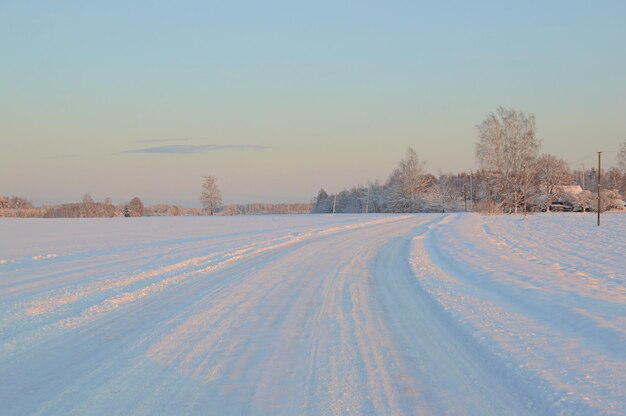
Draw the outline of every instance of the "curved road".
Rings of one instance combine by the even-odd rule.
[[[0,401],[3,415],[161,414],[246,415],[416,415],[434,414],[515,415],[531,414],[524,400],[525,392],[513,382],[504,385],[498,369],[463,334],[421,287],[409,265],[410,243],[446,216],[420,215],[378,219],[347,226],[331,225],[310,231],[263,239],[252,236],[223,241],[223,250],[202,251],[197,244],[176,247],[176,261],[166,255],[167,248],[157,248],[152,260],[126,255],[121,266],[109,261],[106,268],[136,269],[134,273],[115,279],[88,279],[104,269],[87,270],[82,283],[73,282],[70,291],[56,290],[14,307],[23,309],[2,324],[3,353],[0,357]],[[43,285],[53,277],[40,276]],[[24,289],[18,285],[11,293]]]

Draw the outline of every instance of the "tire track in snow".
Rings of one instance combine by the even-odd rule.
[[[203,270],[207,264],[172,270],[171,274],[139,281],[147,284],[138,289],[132,285],[120,287],[127,295],[168,278],[185,277],[147,295],[97,313],[76,325],[40,334],[39,341],[19,346],[15,355],[0,355],[0,371],[10,382],[0,380],[0,402],[7,403],[3,410],[10,414],[91,414],[324,415],[501,414],[555,413],[553,408],[542,408],[539,402],[527,409],[525,385],[503,382],[509,380],[493,369],[506,368],[507,361],[491,355],[438,305],[409,267],[410,244],[414,237],[423,236],[452,220],[454,216],[414,215],[341,230],[318,232],[293,243],[252,248],[223,267]],[[62,308],[42,315],[60,314],[65,318],[81,317],[80,313],[69,316]]]
[[[467,411],[476,414],[530,414],[521,400],[491,379],[489,366],[475,360],[471,354],[463,351],[464,345],[448,346],[459,341],[449,330],[439,329],[441,317],[429,309],[411,307],[412,303],[429,302],[423,295],[415,298],[414,278],[409,269],[407,257],[410,238],[395,240],[385,261],[377,261],[379,251],[391,238],[407,235],[406,224],[381,227],[382,235],[372,235],[372,228],[355,243],[355,235],[333,238],[331,255],[329,242],[316,241],[260,267],[256,274],[228,289],[221,306],[205,307],[150,350],[150,356],[158,362],[204,382],[213,383],[226,396],[230,395],[226,386],[237,384],[240,374],[255,380],[255,385],[238,386],[236,396],[249,405],[240,413],[297,414],[451,414]],[[394,289],[381,299],[378,286],[382,281],[395,282]],[[203,334],[192,351],[188,353],[188,338]],[[326,261],[318,274],[301,272],[317,267],[321,255]],[[263,315],[263,320],[243,321],[241,317],[255,317],[254,310]],[[425,232],[427,225],[421,225],[417,233]],[[423,331],[415,330],[417,318]],[[235,306],[225,299],[235,299]]]
[[[535,401],[543,402],[547,413],[594,414],[599,411],[609,414],[620,414],[626,403],[619,398],[625,367],[623,344],[623,328],[617,328],[614,322],[624,316],[624,304],[618,302],[619,297],[609,296],[603,304],[596,300],[582,297],[585,291],[570,292],[572,287],[583,283],[576,281],[573,275],[561,276],[551,267],[552,243],[540,251],[529,250],[528,255],[508,251],[509,247],[515,249],[514,227],[498,229],[490,239],[480,232],[482,222],[515,221],[509,217],[483,217],[472,215],[459,217],[459,221],[449,227],[432,229],[423,239],[415,239],[413,253],[413,266],[420,280],[428,291],[479,343],[481,349],[499,358],[493,362],[505,364],[500,371],[523,384]],[[612,322],[598,322],[597,312],[613,315]],[[526,245],[531,245],[522,232],[518,239]],[[537,256],[542,256],[541,262],[536,262]],[[509,240],[504,243],[501,234]]]
[[[126,304],[161,291],[192,276],[205,275],[229,266],[235,263],[272,250],[276,250],[313,239],[370,226],[407,219],[404,217],[397,217],[395,218],[385,218],[367,222],[326,228],[318,232],[297,234],[266,241],[253,243],[246,247],[228,252],[224,252],[187,260],[120,280],[116,280],[97,285],[85,291],[88,294],[105,291],[115,287],[122,287],[157,276],[161,276],[170,272],[177,272],[190,268],[190,271],[182,273],[174,273],[174,276],[163,279],[136,290],[119,294],[90,307],[78,317],[69,317],[60,322],[63,327],[70,327],[83,324],[95,318],[99,315]],[[31,310],[36,307],[31,306],[27,311]],[[78,298],[86,296],[84,293]]]
[[[529,403],[526,389],[516,389],[515,381],[502,377],[494,367],[493,357],[479,348],[472,337],[465,334],[454,319],[444,311],[434,298],[424,290],[411,267],[409,259],[413,262],[423,262],[421,258],[411,258],[413,239],[421,240],[433,230],[454,220],[455,214],[449,214],[436,223],[418,227],[412,233],[392,239],[379,253],[374,264],[375,271],[374,294],[372,298],[378,306],[395,340],[393,344],[403,358],[407,390],[418,388],[419,393],[429,405],[430,414],[528,415],[543,411],[542,403]],[[409,414],[411,409],[405,406],[403,414]],[[501,380],[508,380],[506,385]]]
[[[218,270],[230,267],[236,263],[269,251],[278,250],[296,244],[303,244],[314,239],[377,225],[406,220],[408,217],[396,216],[343,225],[336,225],[315,230],[289,234],[268,240],[254,241],[234,250],[213,252],[207,255],[195,257],[135,274],[84,285],[69,292],[33,300],[24,305],[23,313],[14,314],[14,319],[21,319],[24,315],[29,316],[50,315],[56,318],[45,326],[38,326],[33,330],[27,330],[12,335],[10,339],[6,339],[0,346],[7,353],[17,350],[20,345],[32,342],[48,333],[55,328],[67,329],[87,324],[105,314],[128,304],[163,291],[190,278],[204,278]],[[101,300],[94,304],[87,305],[77,314],[57,317],[51,313],[71,304],[89,300],[94,295],[113,291],[118,292]],[[13,324],[10,320],[3,325],[7,326]],[[136,287],[138,283],[143,286]]]
[[[182,324],[150,350],[150,356],[164,365],[173,366],[195,379],[228,385],[230,374],[243,374],[257,382],[239,387],[238,394],[242,401],[251,403],[252,409],[269,409],[267,413],[302,414],[305,410],[310,414],[402,414],[396,399],[398,374],[390,374],[387,367],[395,361],[389,356],[394,345],[387,344],[383,325],[372,327],[374,319],[368,303],[368,287],[369,261],[376,254],[377,248],[393,235],[406,233],[408,225],[404,223],[373,227],[348,235],[333,236],[332,240],[316,240],[260,268],[258,272],[232,287],[214,307],[206,308]],[[185,354],[188,337],[204,333],[192,352]],[[263,320],[250,323],[241,317],[255,317],[254,310],[262,311]],[[226,310],[232,303],[228,299],[235,299],[236,307]],[[283,386],[281,381],[294,380]]]
[[[506,249],[498,248],[501,244],[501,239],[493,238],[487,239],[477,238],[481,233],[456,234],[464,236],[463,243],[464,250],[451,250],[443,245],[443,241],[450,242],[453,231],[446,229],[432,234],[428,248],[429,254],[435,263],[448,273],[467,283],[472,283],[478,276],[480,284],[476,284],[474,288],[490,294],[486,296],[508,305],[509,312],[519,312],[525,316],[544,321],[541,323],[550,325],[553,331],[567,332],[576,337],[585,337],[590,333],[597,334],[586,341],[605,354],[622,360],[626,360],[626,352],[621,346],[626,344],[626,331],[622,328],[614,328],[599,324],[585,314],[577,313],[575,305],[590,307],[594,310],[601,306],[606,309],[613,309],[612,316],[623,316],[626,311],[623,302],[618,302],[625,297],[620,293],[606,293],[603,299],[597,299],[595,293],[583,284],[590,281],[587,277],[570,278],[571,274],[567,274],[553,268],[549,255],[544,253],[546,260],[537,263],[535,256],[520,255],[519,251],[507,244]],[[470,253],[479,259],[479,263],[465,253]],[[547,279],[546,276],[556,276],[562,277]],[[567,278],[567,284],[563,285],[563,278]]]
[[[10,358],[0,358],[0,371],[11,376],[12,384],[0,386],[0,401],[11,401],[10,414],[78,414],[83,413],[166,414],[191,412],[197,414],[410,414],[407,409],[428,409],[428,405],[415,394],[407,394],[401,354],[396,354],[384,320],[377,320],[377,311],[371,310],[370,287],[371,262],[380,248],[393,236],[405,234],[415,224],[437,217],[410,217],[325,235],[242,259],[212,274],[213,278],[186,279],[170,288],[125,305],[85,324],[46,338]],[[15,400],[15,393],[30,388],[30,400]],[[33,380],[48,380],[53,376],[55,383],[32,383]],[[40,364],[23,369],[24,362]],[[71,371],[63,370],[70,363]]]

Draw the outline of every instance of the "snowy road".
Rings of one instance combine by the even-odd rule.
[[[530,248],[505,240],[513,236],[502,231],[495,249],[488,238],[479,239],[475,231],[489,230],[492,240],[499,231],[479,216],[437,215],[403,216],[290,216],[231,218],[145,218],[132,222],[121,220],[0,221],[0,390],[2,415],[71,414],[360,415],[449,414],[492,415],[621,413],[625,409],[624,342],[625,303],[623,274],[610,282],[617,285],[607,307],[577,299],[580,316],[603,315],[606,324],[579,328],[575,319],[568,319],[566,293],[558,300],[560,318],[548,316],[555,311],[540,303],[567,290],[580,296],[587,286],[562,288],[552,281],[544,297],[525,298],[517,275],[511,278],[503,267],[517,260],[516,270],[538,271],[539,258],[528,260]],[[532,336],[514,342],[499,332],[511,318],[510,334],[521,337],[526,320],[560,322],[565,329],[557,334],[570,354],[566,359],[546,358],[555,353],[538,326]],[[611,387],[574,390],[568,397],[558,372],[573,370],[609,375]],[[602,273],[621,273],[624,262],[615,253],[604,260]],[[506,244],[527,254],[505,258],[497,244]],[[596,302],[606,302],[609,295],[596,280]],[[584,346],[573,342],[591,331],[599,331]],[[592,258],[575,269],[581,272],[595,268]],[[490,269],[485,271],[472,253],[485,257]],[[479,280],[487,275],[501,278],[498,282]],[[511,315],[500,314],[498,308],[508,308]],[[625,243],[617,232],[616,245]]]

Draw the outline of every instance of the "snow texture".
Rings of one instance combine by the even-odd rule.
[[[554,214],[530,216],[483,216],[476,214],[420,214],[416,215],[379,215],[76,219],[0,219],[0,401],[3,415],[150,415],[161,414],[242,415],[379,415],[432,414],[503,415],[626,414],[626,214],[605,215],[602,227],[596,227],[592,214]]]

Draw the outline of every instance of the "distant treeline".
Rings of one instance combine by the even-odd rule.
[[[310,213],[312,208],[312,203],[251,203],[241,205],[233,204],[224,206],[218,213],[222,215],[253,215],[276,214],[303,214]]]
[[[313,200],[312,213],[387,213],[436,212],[454,212],[467,211],[499,213],[506,211],[495,185],[494,174],[480,169],[479,171],[442,174],[438,176],[426,173],[422,177],[424,184],[412,194],[408,192],[403,194],[399,186],[390,179],[383,183],[377,181],[345,189],[335,194],[329,194],[322,188]],[[562,177],[558,184],[548,191],[542,191],[536,180],[529,186],[526,208],[530,211],[539,211],[558,210],[554,207],[562,206],[572,211],[595,211],[597,207],[597,193],[590,190],[597,188],[597,170],[593,168],[586,171],[584,189],[582,170],[575,170],[571,175]],[[624,210],[624,203],[622,195],[626,195],[626,174],[623,180],[618,180],[618,172],[614,167],[605,172],[603,168],[601,210]]]
[[[426,171],[425,165],[411,147],[384,183],[378,181],[344,190],[336,194],[329,194],[322,188],[314,199],[313,213],[353,213],[374,212],[391,213],[472,211],[512,213],[549,210],[586,211],[597,210],[598,193],[600,193],[600,210],[623,209],[626,195],[626,140],[621,144],[618,153],[618,165],[601,171],[599,176],[597,168],[571,170],[565,161],[553,155],[540,153],[541,141],[537,138],[534,115],[500,107],[477,126],[476,161],[479,169],[475,171],[455,173],[440,173],[436,176]]]
[[[41,218],[95,218],[118,217],[163,216],[194,216],[207,215],[207,211],[200,208],[188,208],[178,205],[158,204],[150,206],[144,206],[140,199],[136,197],[127,203],[114,205],[109,198],[100,202],[94,201],[90,194],[85,194],[82,202],[36,207],[27,198],[15,196],[8,197],[0,196],[0,217]],[[312,203],[251,203],[249,204],[233,204],[222,207],[216,214],[221,215],[251,215],[274,214],[298,214],[309,213],[312,208]]]
[[[10,197],[0,196],[0,217],[43,218],[83,218],[106,217],[136,217],[145,215],[146,209],[139,198],[134,198],[126,204],[122,204],[114,205],[108,197],[102,202],[95,202],[90,194],[85,194],[82,202],[53,205],[47,205],[35,207],[31,201],[26,198],[14,196]]]

